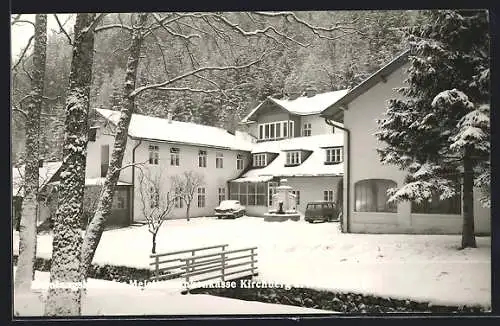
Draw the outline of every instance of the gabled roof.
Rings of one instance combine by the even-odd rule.
[[[408,62],[409,50],[406,50],[384,66],[355,87],[350,91],[325,109],[321,114],[322,117],[330,117],[338,121],[341,116],[341,108],[351,102],[358,97],[377,84],[382,80],[385,80],[388,76]]]
[[[242,123],[250,122],[254,114],[261,108],[264,103],[272,103],[292,114],[299,115],[308,115],[321,113],[325,109],[333,104],[347,93],[349,90],[338,90],[340,91],[335,91],[318,94],[310,97],[304,96],[299,97],[293,100],[277,99],[269,97],[261,103],[242,119]]]
[[[133,114],[131,120],[128,133],[133,138],[184,144],[189,145],[251,151],[253,144],[248,134],[238,131],[234,135],[230,133],[225,129],[197,124],[159,118],[138,114]],[[96,112],[115,125],[117,125],[122,112],[105,109],[96,109]]]
[[[252,153],[271,152],[280,154],[274,160],[265,167],[261,168],[253,168],[234,181],[244,181],[255,182],[260,179],[264,180],[273,177],[279,177],[286,176],[290,177],[297,176],[343,176],[343,163],[331,165],[325,165],[326,153],[324,147],[332,147],[343,146],[343,133],[335,133],[304,137],[298,137],[275,141],[268,141],[255,144]],[[313,152],[304,162],[297,166],[285,166],[286,160],[286,152],[292,150],[304,150],[304,148]]]
[[[59,162],[48,162],[44,163],[43,167],[39,167],[39,185],[40,189],[44,186],[50,183],[56,173],[58,172],[62,165],[62,162],[58,161]],[[12,167],[12,195],[15,196],[24,197],[24,170],[25,166],[23,164],[21,167]]]

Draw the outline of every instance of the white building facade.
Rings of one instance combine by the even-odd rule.
[[[404,86],[407,75],[406,70],[408,66],[406,51],[375,73],[322,113],[322,116],[343,122],[343,126],[348,129],[348,134],[344,138],[344,149],[350,154],[345,156],[345,172],[344,199],[343,227],[345,232],[372,233],[418,233],[457,234],[461,233],[463,220],[462,215],[462,205],[460,196],[440,202],[436,197],[431,204],[423,207],[407,201],[394,205],[388,205],[386,189],[403,185],[406,173],[395,166],[381,164],[377,151],[382,145],[374,135],[378,129],[377,119],[382,119],[389,99],[401,96],[395,89]],[[474,211],[475,221],[475,232],[490,234],[491,213],[489,208],[484,208],[479,201],[479,194],[475,191]]]

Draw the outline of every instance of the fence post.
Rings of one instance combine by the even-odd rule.
[[[251,272],[253,277],[254,273],[254,256],[255,258],[254,253],[254,248],[251,248]]]
[[[157,255],[155,258],[155,276],[157,279],[158,281],[159,273],[159,258]]]
[[[188,285],[189,281],[189,270],[190,272],[189,262],[190,258],[187,258],[186,261],[186,272],[187,270],[185,277],[186,275],[186,282]]]
[[[225,253],[224,250],[221,254],[221,261],[222,267],[221,274],[221,278],[224,283],[225,279]]]
[[[191,254],[192,252],[192,255],[190,256],[194,257],[195,255],[195,250],[192,250]],[[191,271],[194,271],[194,268],[196,267],[191,267]],[[194,263],[194,259],[193,257],[192,266]]]

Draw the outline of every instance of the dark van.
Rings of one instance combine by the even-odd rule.
[[[339,221],[341,213],[341,209],[335,202],[323,201],[316,202],[311,202],[307,204],[304,216],[305,221],[312,223],[316,221],[330,222],[333,221]]]

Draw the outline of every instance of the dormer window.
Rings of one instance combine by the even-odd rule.
[[[340,147],[336,147],[338,148],[330,148],[326,149],[326,159],[325,164],[334,164],[339,163],[343,161],[342,148]]]
[[[299,151],[294,151],[290,152],[287,152],[286,155],[286,165],[297,165],[301,164],[301,152]]]
[[[253,166],[256,167],[263,167],[267,165],[267,155],[264,153],[260,153],[262,154],[254,154],[253,157]]]

